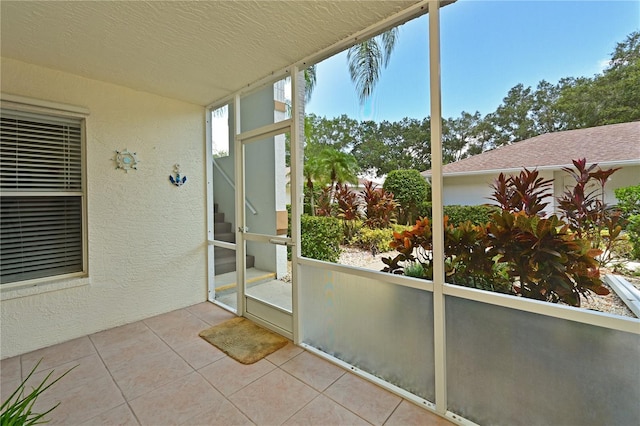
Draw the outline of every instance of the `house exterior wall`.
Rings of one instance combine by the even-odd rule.
[[[2,57],[1,70],[2,74],[1,89],[3,93],[86,107],[91,111],[86,120],[86,163],[89,278],[49,282],[39,286],[18,290],[3,290],[1,296],[1,358],[9,357],[197,303],[206,300],[206,257],[205,146],[205,119],[202,107],[9,59]],[[115,150],[125,149],[137,153],[140,168],[127,172],[116,170],[114,160]],[[178,189],[168,182],[175,163],[179,163],[188,183]]]
[[[470,176],[447,176],[443,177],[443,205],[479,205],[491,202],[488,198],[491,194],[491,190],[490,186],[494,179],[494,175],[474,175]]]
[[[490,203],[489,198],[492,192],[490,186],[498,175],[494,174],[476,174],[463,176],[444,176],[444,205],[478,205]],[[605,202],[610,205],[615,205],[617,201],[613,190],[622,187],[640,184],[640,165],[629,165],[623,167],[612,175],[605,186]],[[562,195],[567,188],[575,185],[575,180],[566,172],[559,170],[541,170],[540,177],[553,180],[553,199],[546,200],[549,204],[545,210],[550,213],[554,211],[557,206],[556,198]],[[606,170],[610,167],[602,167]]]
[[[615,189],[628,186],[636,185],[640,184],[640,165],[625,166],[611,175],[605,186],[605,203],[611,206],[617,204],[617,200],[615,196]],[[554,173],[554,196],[559,197],[569,188],[575,186],[575,180],[566,172],[559,170]],[[603,169],[610,169],[606,165]]]

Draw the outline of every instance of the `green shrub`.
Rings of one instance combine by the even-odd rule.
[[[394,240],[393,234],[394,230],[392,228],[376,229],[371,229],[367,227],[361,227],[354,235],[349,242],[350,245],[358,247],[365,250],[371,250],[372,252],[379,253],[387,252],[392,250],[389,244]]]
[[[493,214],[499,211],[498,207],[487,205],[475,205],[471,206],[455,205],[447,205],[443,207],[444,216],[447,216],[449,219],[448,223],[457,226],[468,221],[475,225],[484,225],[489,222]],[[432,202],[424,202],[420,205],[419,212],[419,217],[428,218],[432,220]]]
[[[425,217],[431,219],[432,217],[432,202],[430,201],[424,200],[418,207],[418,217],[425,218]]]
[[[631,256],[635,259],[640,259],[640,214],[629,216],[627,227],[626,229],[629,240],[632,246],[631,252]]]
[[[431,189],[425,178],[416,170],[410,169],[403,169],[399,170],[392,170],[387,176],[383,185],[383,189],[392,193],[395,200],[400,204],[400,213],[398,216],[398,222],[404,224],[408,223],[411,224],[418,217],[418,207],[423,201],[431,199]]]
[[[340,220],[334,217],[322,216],[313,216],[303,215],[301,218],[301,255],[309,258],[336,263],[340,255],[340,244],[343,238],[343,226]]]
[[[618,201],[617,206],[623,213],[623,217],[628,218],[634,215],[640,215],[640,183],[639,185],[618,188],[614,190],[615,195]]]
[[[407,276],[417,278],[424,278],[425,274],[425,272],[424,268],[422,264],[418,262],[410,262],[404,269],[404,275]]]
[[[493,214],[500,210],[493,206],[481,205],[470,206],[454,205],[444,206],[444,215],[448,217],[449,219],[448,223],[454,226],[458,226],[458,225],[468,221],[475,225],[483,225],[489,222]]]

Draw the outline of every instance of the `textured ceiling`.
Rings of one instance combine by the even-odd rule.
[[[79,2],[13,1],[1,0],[0,4],[1,30],[0,52],[2,56],[197,104],[205,105],[221,99],[250,84],[350,37],[356,33],[416,4],[418,0],[372,1],[125,1],[83,1]]]

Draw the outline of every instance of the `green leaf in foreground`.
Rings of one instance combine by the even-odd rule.
[[[31,378],[42,360],[40,360],[33,368],[27,376],[10,396],[4,401],[0,407],[0,426],[17,426],[43,424],[49,422],[44,417],[55,409],[60,403],[41,413],[32,412],[33,406],[40,395],[56,383],[77,366],[72,367],[59,377],[47,384],[55,370],[52,370],[37,387],[33,388],[30,392],[25,395],[27,381]]]

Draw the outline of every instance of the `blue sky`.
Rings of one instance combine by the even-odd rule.
[[[628,34],[640,28],[640,1],[517,1],[460,0],[441,10],[441,53],[442,105],[444,117],[458,117],[463,110],[472,113],[478,110],[483,115],[495,110],[510,88],[519,83],[534,87],[543,79],[555,84],[562,77],[592,76],[602,71],[617,42],[623,41]],[[399,38],[388,67],[384,70],[372,97],[362,107],[358,102],[354,87],[349,78],[345,52],[341,53],[318,64],[316,89],[305,111],[330,118],[344,114],[360,120],[367,119],[397,121],[404,117],[423,118],[429,114],[428,65],[428,15],[404,24],[400,29]]]

